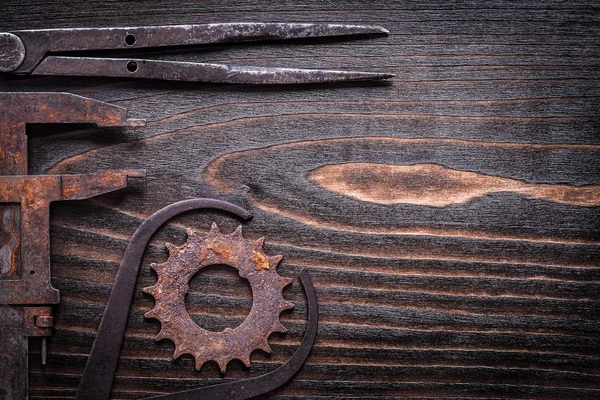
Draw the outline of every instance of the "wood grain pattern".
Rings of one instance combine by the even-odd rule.
[[[93,199],[52,205],[52,248],[53,284],[62,292],[46,367],[39,364],[39,343],[31,342],[31,399],[73,398],[127,240],[144,218],[170,202],[195,197],[223,198],[250,209],[256,217],[243,227],[246,238],[266,237],[266,254],[284,254],[279,274],[291,278],[308,267],[316,287],[322,316],[316,346],[307,364],[295,379],[265,399],[598,399],[600,395],[600,252],[598,189],[600,181],[600,10],[596,1],[444,2],[285,1],[123,1],[27,2],[5,0],[0,4],[1,30],[39,28],[248,21],[348,22],[383,25],[391,31],[390,37],[352,41],[326,40],[205,47],[192,52],[173,51],[148,57],[187,61],[215,61],[242,64],[354,69],[396,73],[393,83],[294,87],[262,87],[83,78],[0,78],[0,91],[67,91],[128,107],[131,117],[148,119],[148,126],[123,130],[29,125],[30,173],[91,172],[104,168],[147,168],[147,178],[120,192]],[[147,250],[140,273],[113,392],[114,399],[131,399],[257,375],[274,369],[292,355],[303,334],[306,305],[297,279],[283,294],[296,308],[281,315],[289,333],[271,335],[272,355],[254,352],[250,369],[235,361],[223,376],[213,362],[196,372],[190,355],[172,361],[173,342],[153,340],[160,325],[142,316],[154,306],[152,297],[140,291],[157,280],[149,264],[166,260],[165,242],[184,243],[186,226],[204,235],[214,220],[228,233],[239,223],[220,213],[189,213],[161,229]],[[241,324],[251,305],[251,291],[228,269],[215,268],[194,278],[187,302],[191,317],[204,328],[218,330]]]

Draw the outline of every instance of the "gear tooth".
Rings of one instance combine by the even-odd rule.
[[[166,246],[168,250],[170,255],[172,255],[176,253],[178,249],[179,248],[175,245],[169,242],[165,242],[165,246]]]
[[[272,353],[272,350],[270,346],[266,340],[265,339],[264,343],[259,346],[259,348],[267,353]]]
[[[240,224],[231,235],[232,236],[240,238],[244,237],[243,236],[242,231],[242,227]]]
[[[287,286],[293,282],[293,279],[291,278],[282,277],[280,278],[281,288],[282,290]]]
[[[210,229],[209,234],[213,235],[217,235],[221,233],[219,228],[215,222],[213,222]]]
[[[150,286],[152,287],[148,287],[142,288],[142,290],[143,292],[149,294],[153,296],[155,295],[155,286]]]
[[[197,243],[198,243],[204,240],[205,239],[199,236],[194,232],[192,230],[191,234],[188,234],[185,246],[189,248],[197,245]]]
[[[268,257],[270,262],[270,266],[274,268],[276,268],[279,264],[283,258],[283,256],[281,255],[278,255],[274,256]]]
[[[263,247],[265,239],[266,238],[262,237],[253,242],[253,247],[258,250],[261,251],[263,250]]]
[[[219,360],[215,360],[219,366],[219,367],[221,374],[225,374],[226,372],[228,363],[230,360],[225,359],[221,359]]]
[[[292,309],[294,306],[294,304],[290,302],[286,301],[283,301],[280,305],[280,309],[281,311],[289,309]]]
[[[189,238],[197,235],[195,233],[191,228],[187,227],[189,228],[186,228],[186,234],[188,237]]]
[[[280,320],[278,320],[274,327],[273,332],[276,332],[285,333],[289,330],[278,321]]]
[[[152,269],[158,273],[159,272],[163,269],[166,264],[166,262],[164,263],[151,263],[150,266]]]
[[[149,319],[154,318],[152,319],[157,319],[156,317],[156,313],[155,309],[152,309],[144,314],[144,317]]]
[[[179,358],[181,355],[185,354],[185,351],[176,346],[175,350],[173,354],[172,358],[175,359]]]
[[[240,358],[240,361],[248,368],[249,368],[251,363],[250,362],[250,356],[249,354],[244,357]]]

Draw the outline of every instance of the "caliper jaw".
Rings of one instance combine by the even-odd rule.
[[[146,174],[141,170],[124,170],[102,171],[92,174],[62,175],[27,175],[27,146],[26,123],[91,123],[101,126],[137,126],[143,124],[140,120],[127,120],[127,109],[87,98],[65,93],[0,93],[0,99],[0,206],[0,339],[0,394],[11,399],[26,399],[28,395],[28,337],[42,336],[42,364],[46,363],[46,337],[50,335],[54,324],[51,305],[59,303],[59,292],[51,285],[49,222],[50,204],[55,201],[86,199],[127,187],[127,177],[140,177]]]

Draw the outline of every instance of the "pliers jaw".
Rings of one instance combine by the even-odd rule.
[[[145,59],[92,57],[71,55],[81,51],[143,49],[207,44],[323,37],[342,37],[387,35],[389,31],[376,26],[290,23],[225,23],[219,24],[155,26],[145,27],[50,29],[40,30],[26,30],[0,33],[0,71],[18,74],[75,76],[128,77],[152,79],[243,84],[295,84],[389,79],[393,74],[351,71],[243,66],[219,64],[162,61]]]

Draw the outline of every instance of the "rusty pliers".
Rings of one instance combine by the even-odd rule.
[[[166,80],[245,84],[289,84],[390,79],[393,74],[354,71],[240,66],[219,64],[124,58],[123,51],[128,50],[253,41],[342,36],[385,35],[389,32],[381,27],[354,25],[294,23],[220,23],[214,24],[126,27],[23,30],[0,33],[0,72],[28,75],[56,75],[69,76],[128,77]],[[118,51],[118,58],[96,57],[88,56],[89,51]],[[87,52],[83,56],[77,52]]]

